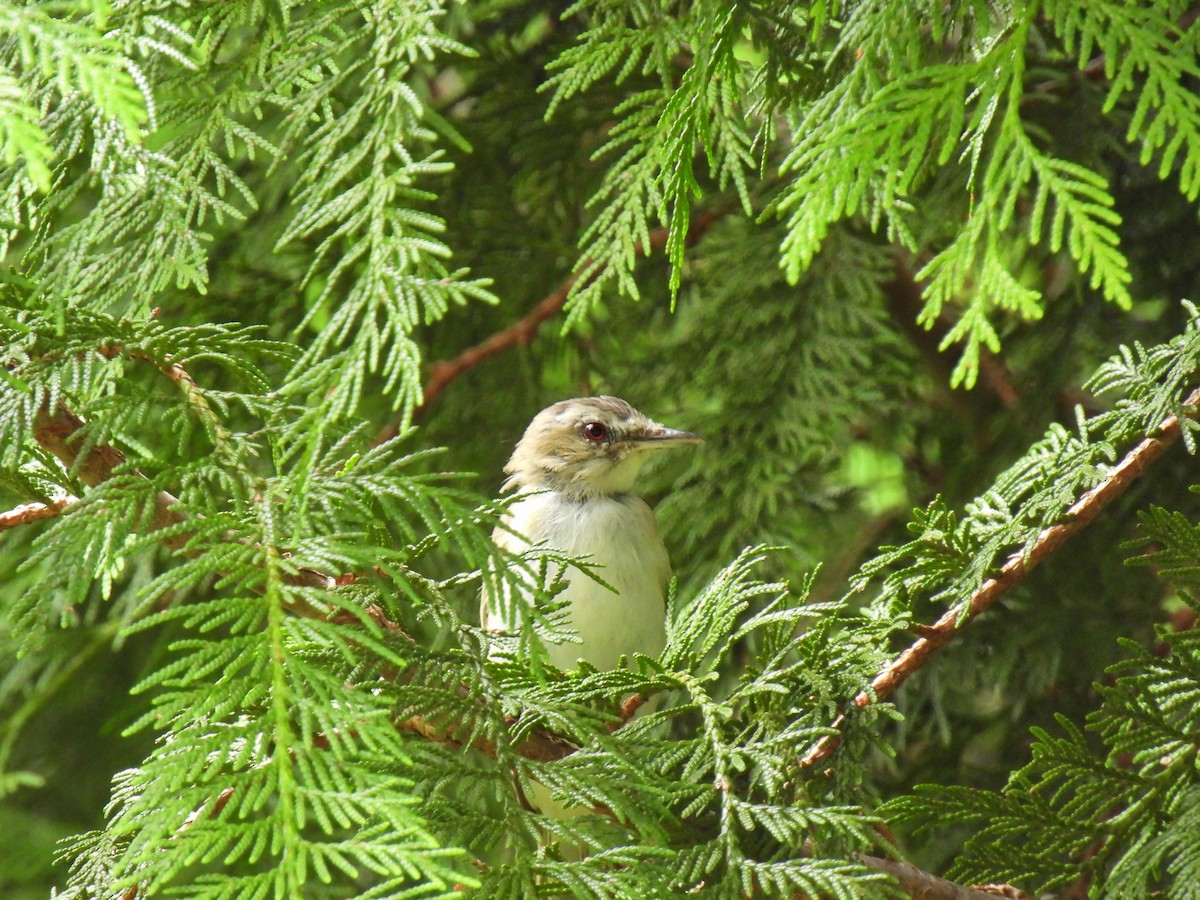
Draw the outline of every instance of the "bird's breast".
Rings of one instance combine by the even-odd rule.
[[[581,658],[603,669],[616,667],[619,657],[637,652],[657,656],[665,641],[665,589],[670,577],[669,561],[652,512],[644,501],[629,494],[577,500],[551,492],[532,495],[515,503],[509,511],[509,525],[535,546],[541,545],[574,556],[589,557],[604,585],[572,566],[566,574],[569,584],[561,597],[568,602],[568,624],[579,636],[581,642],[547,646],[551,661],[562,668],[573,668]],[[510,549],[523,549],[508,538]]]

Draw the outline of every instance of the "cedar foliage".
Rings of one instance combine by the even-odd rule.
[[[870,863],[895,854],[954,879],[1065,893],[1187,896],[1199,880],[1200,717],[1200,510],[1192,493],[1200,314],[1196,308],[1200,127],[1197,11],[1180,2],[616,2],[249,0],[191,4],[54,0],[0,7],[0,340],[0,510],[0,734],[0,883],[6,896],[123,897],[402,897],[898,896],[904,890]],[[550,554],[500,559],[488,536],[504,507],[494,496],[503,460],[531,414],[556,398],[616,392],[655,417],[708,436],[703,452],[667,461],[646,478],[677,572],[664,654],[615,672],[554,670],[542,644],[564,638],[553,579],[508,640],[481,633],[474,605],[482,580],[549,572]],[[969,628],[969,599],[1011,558],[1022,559],[1136,444],[1175,416],[1183,440]],[[421,389],[435,365],[511,325],[559,289],[565,312],[434,393]],[[859,706],[852,698],[947,610],[965,627],[897,693]],[[541,817],[525,800],[536,782],[593,812],[566,820]],[[627,721],[621,705],[633,694],[661,694],[658,711]],[[817,765],[803,760],[833,735],[840,745]]]

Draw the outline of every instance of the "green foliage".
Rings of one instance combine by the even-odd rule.
[[[694,155],[706,152],[714,190],[733,187],[747,213],[757,205],[747,184],[756,143],[766,157],[779,115],[791,124],[792,139],[779,166],[780,187],[767,183],[768,208],[787,217],[781,260],[792,283],[813,263],[835,223],[857,215],[911,251],[935,250],[920,274],[927,281],[922,322],[933,323],[949,303],[962,307],[942,346],[965,345],[951,383],[974,385],[982,349],[1000,349],[996,320],[1002,313],[1033,321],[1044,313],[1042,294],[1013,269],[1013,246],[1042,245],[1051,256],[1064,249],[1105,299],[1129,307],[1129,265],[1119,245],[1120,218],[1108,178],[1092,165],[1093,147],[1061,154],[1039,118],[1073,88],[1064,70],[1047,79],[1044,67],[1070,57],[1084,67],[1094,49],[1103,49],[1111,87],[1100,108],[1112,114],[1136,91],[1124,139],[1140,144],[1140,163],[1159,159],[1158,177],[1169,178],[1178,166],[1184,194],[1195,197],[1193,151],[1200,110],[1185,80],[1196,73],[1186,46],[1172,44],[1173,23],[1184,11],[1183,4],[1100,4],[1052,4],[1048,29],[1038,23],[1039,3],[1017,4],[993,11],[966,4],[941,12],[919,4],[851,5],[837,34],[815,13],[784,4],[747,8],[697,2],[672,15],[657,4],[580,4],[590,21],[581,43],[560,57],[552,84],[559,104],[611,74],[620,82],[639,73],[661,83],[632,93],[613,113],[621,117],[605,149],[624,153],[608,168],[609,180],[593,200],[601,209],[582,241],[583,254],[572,296],[576,316],[586,311],[611,279],[624,294],[639,295],[630,274],[636,247],[648,245],[649,209],[670,229],[671,288],[678,288],[688,211],[704,189],[694,172]],[[953,232],[917,200],[932,193],[957,207]],[[824,84],[811,71],[816,56],[840,75]],[[771,52],[767,40],[801,48],[791,55]]]
[[[807,109],[798,129],[800,137],[782,169],[797,174],[779,200],[778,209],[788,215],[789,232],[782,249],[791,279],[810,264],[833,223],[856,212],[868,215],[874,225],[885,224],[890,238],[915,250],[921,246],[917,234],[927,229],[911,202],[933,173],[957,157],[960,162],[958,191],[972,197],[968,215],[949,244],[940,249],[919,273],[928,282],[922,320],[934,322],[947,302],[967,296],[964,311],[943,339],[943,347],[962,340],[967,345],[951,383],[974,384],[980,349],[999,350],[1000,339],[990,319],[1000,309],[1030,320],[1041,316],[1040,294],[1013,275],[1004,236],[1018,218],[1018,205],[1029,210],[1020,216],[1030,243],[1045,240],[1051,254],[1066,246],[1074,260],[1108,299],[1128,306],[1128,266],[1117,245],[1119,220],[1106,178],[1088,167],[1040,150],[1023,115],[1027,87],[1025,78],[1035,5],[1012,7],[1005,22],[979,21],[968,15],[961,23],[932,22],[934,39],[957,27],[982,31],[974,48],[958,54],[951,62],[909,70],[910,56],[894,53],[898,45],[920,46],[919,31],[930,25],[901,3],[889,14],[852,19],[841,47],[856,46],[865,61]]]
[[[450,272],[442,262],[451,252],[436,236],[444,229],[441,219],[420,209],[436,195],[416,186],[419,181],[447,171],[438,151],[418,152],[433,141],[435,134],[422,120],[424,105],[405,80],[415,58],[470,51],[435,30],[436,6],[418,1],[375,18],[366,54],[310,87],[290,105],[292,125],[283,133],[284,146],[308,146],[296,159],[300,168],[295,214],[278,243],[319,237],[304,284],[319,278],[322,289],[310,305],[304,324],[323,313],[328,320],[292,373],[299,382],[306,368],[325,366],[318,389],[331,391],[333,396],[313,411],[319,434],[323,417],[344,415],[358,406],[364,371],[381,371],[387,379],[382,389],[408,417],[419,400],[419,349],[410,336],[417,326],[441,318],[450,306],[471,299],[493,300],[483,281],[462,281],[463,271]],[[350,31],[331,47],[317,42],[318,60],[349,59],[362,51],[363,35]],[[333,102],[349,86],[354,97],[343,110]],[[352,334],[346,350],[332,352]],[[320,32],[306,35],[308,42],[321,37]]]
[[[654,390],[665,391],[685,377],[697,407],[709,403],[703,424],[707,451],[672,469],[670,487],[658,508],[672,547],[682,557],[724,558],[737,553],[751,535],[783,544],[824,526],[830,509],[847,488],[829,489],[822,481],[848,444],[865,433],[878,434],[886,446],[887,416],[902,407],[912,392],[903,382],[905,350],[892,330],[878,283],[889,263],[876,245],[840,234],[800,284],[804,303],[797,309],[796,295],[774,263],[774,241],[762,239],[745,220],[721,223],[696,256],[696,266],[708,272],[702,298],[697,287],[688,292],[669,337],[653,336],[648,365],[621,375],[616,381],[650,381]],[[747,474],[739,447],[749,434],[760,448],[778,448],[779,452],[760,453]],[[836,378],[836,371],[846,363],[865,373],[854,384]],[[802,503],[781,503],[781,487],[791,485],[802,496]],[[745,351],[725,353],[726,338]],[[673,364],[678,359],[688,360],[686,374]],[[729,321],[728,309],[740,308],[735,322]],[[728,396],[718,407],[707,398]],[[855,304],[842,302],[847,295],[859,298]]]
[[[922,786],[913,797],[898,799],[884,809],[897,822],[930,831],[956,822],[971,826],[972,834],[949,876],[964,881],[999,880],[1046,892],[1084,879],[1106,896],[1139,896],[1161,891],[1171,896],[1186,896],[1196,883],[1200,822],[1194,813],[1200,789],[1197,779],[1195,730],[1200,722],[1200,644],[1194,631],[1178,632],[1159,627],[1160,645],[1151,650],[1125,641],[1126,658],[1109,670],[1113,681],[1102,689],[1103,704],[1088,717],[1087,730],[1098,742],[1067,719],[1059,716],[1057,732],[1035,728],[1031,762],[1013,774],[1001,793]],[[1144,565],[1162,565],[1195,610],[1200,564],[1200,533],[1186,517],[1154,506],[1142,516],[1142,538],[1156,549],[1134,561]]]
[[[41,122],[44,101],[66,102],[73,93],[83,97],[100,121],[110,123],[128,138],[136,138],[147,117],[144,74],[122,51],[121,41],[104,33],[108,10],[104,4],[45,3],[22,6],[6,4],[0,9],[0,33],[3,37],[0,90],[3,95],[0,134],[6,166],[43,192],[48,191],[52,183],[51,165],[57,152]]]
[[[10,73],[3,73],[0,83],[0,128],[4,128],[0,138],[3,142],[5,165],[12,166],[21,162],[26,169],[29,178],[40,190],[49,187],[50,173],[49,164],[53,155],[44,131],[39,124],[37,110],[26,102],[19,83]]]
[[[1093,53],[1102,53],[1105,76],[1110,83],[1104,106],[1107,111],[1116,107],[1127,93],[1136,92],[1137,98],[1129,117],[1125,140],[1141,144],[1139,161],[1143,166],[1157,160],[1159,178],[1178,177],[1180,190],[1191,200],[1200,195],[1200,161],[1195,140],[1200,122],[1200,104],[1194,92],[1185,87],[1187,80],[1200,74],[1191,50],[1197,38],[1189,29],[1180,30],[1176,24],[1189,14],[1184,4],[1156,3],[1142,5],[1107,3],[1082,5],[1068,2],[1047,3],[1047,11],[1062,42],[1082,63],[1094,64]]]
[[[544,784],[555,798],[610,812],[560,820],[512,810],[570,845],[580,845],[591,854],[582,864],[519,857],[485,877],[482,891],[491,897],[508,886],[546,877],[548,893],[565,889],[578,896],[660,896],[702,887],[708,896],[733,896],[744,890],[775,892],[821,890],[848,897],[885,889],[881,880],[857,863],[838,862],[833,855],[876,843],[867,818],[859,807],[814,803],[803,783],[790,779],[796,745],[823,730],[825,709],[796,707],[795,697],[835,687],[824,672],[849,671],[863,663],[859,648],[831,643],[827,629],[801,630],[799,624],[816,615],[836,615],[837,607],[808,605],[787,594],[783,585],[758,583],[752,574],[758,551],[747,551],[674,615],[661,661],[638,657],[638,672],[581,672],[541,684],[509,680],[531,725],[547,724],[584,747],[559,761],[541,765],[514,756],[511,763],[526,792]],[[570,704],[611,704],[629,693],[651,690],[676,692],[679,702],[609,733],[605,715],[564,716]],[[750,640],[759,646],[736,685],[721,685],[718,667],[737,643]],[[795,859],[791,848],[804,841],[813,844],[813,859]],[[673,737],[665,730],[669,722],[686,723],[687,738]],[[510,679],[521,670],[510,665],[500,669]],[[529,826],[507,832],[529,833]]]
[[[1109,669],[1113,684],[1102,688],[1103,705],[1088,716],[1087,728],[1104,742],[1101,754],[1069,718],[1057,716],[1061,738],[1042,728],[1033,728],[1032,761],[1014,773],[1000,793],[928,785],[883,807],[895,823],[928,833],[955,823],[972,827],[965,849],[947,875],[958,881],[1015,883],[1043,892],[1085,879],[1110,896],[1132,896],[1194,884],[1197,821],[1191,813],[1197,791],[1194,731],[1200,719],[1200,646],[1195,631],[1175,632],[1162,626],[1156,631],[1161,644],[1152,651],[1131,641],[1122,641],[1127,658]],[[1090,434],[1129,436],[1153,431],[1169,415],[1180,416],[1186,441],[1194,454],[1195,411],[1180,406],[1200,364],[1200,319],[1191,305],[1188,330],[1165,345],[1123,351],[1100,368],[1090,383],[1096,389],[1124,394],[1112,409],[1079,424],[1079,442],[1053,433],[997,481],[997,490],[983,498],[987,537],[982,555],[974,545],[971,518],[958,523],[947,509],[936,510],[920,528],[918,539],[869,563],[866,570],[913,560],[887,577],[897,592],[929,591],[950,582],[944,596],[967,596],[990,570],[980,562],[997,558],[995,539],[1005,548],[1024,532],[1024,553],[1042,529],[1060,517],[1064,502],[1102,476],[1097,464],[1112,456],[1111,444],[1087,441]],[[1143,514],[1138,543],[1154,548],[1130,562],[1155,568],[1195,610],[1200,578],[1200,532],[1184,515],[1153,506]],[[1019,507],[1028,522],[1025,528],[1002,512]],[[964,572],[970,576],[966,583],[949,581]]]
[[[501,2],[232,0],[216,4],[50,2],[0,6],[0,790],[0,858],[31,860],[19,877],[0,865],[4,896],[145,897],[897,896],[868,856],[904,854],[962,881],[1018,881],[1051,891],[1077,882],[1116,897],[1187,890],[1200,879],[1196,770],[1200,645],[1186,623],[1200,593],[1200,533],[1189,459],[1167,455],[894,694],[860,707],[853,698],[947,610],[968,622],[972,593],[1037,544],[1138,443],[1175,416],[1193,454],[1200,329],[1200,258],[1191,245],[1200,193],[1200,108],[1194,15],[1182,2],[852,3]],[[605,579],[602,568],[540,547],[514,558],[492,545],[501,465],[531,414],[555,398],[618,393],[655,418],[706,435],[703,451],[646,473],[676,572],[665,652],[613,671],[555,669],[543,644],[564,639],[562,565]],[[511,603],[512,636],[482,632],[475,613],[483,584],[502,599],[533,588],[536,604]],[[428,375],[462,375],[435,396],[421,387]],[[817,766],[802,760],[831,737],[840,748]],[[629,718],[633,695],[654,701]]]
[[[711,175],[719,189],[734,187],[747,214],[752,210],[746,174],[753,169],[752,136],[744,129],[744,92],[750,87],[738,52],[747,23],[739,7],[714,2],[693,4],[680,10],[684,15],[671,19],[658,4],[634,5],[584,1],[573,6],[570,13],[587,15],[589,26],[580,43],[560,56],[547,86],[555,90],[549,113],[615,70],[618,84],[636,72],[661,82],[637,92],[613,111],[622,118],[597,154],[617,156],[607,169],[606,181],[589,203],[600,210],[580,239],[583,256],[569,300],[576,318],[597,304],[609,282],[636,299],[639,293],[632,275],[636,255],[650,246],[649,226],[653,213],[669,230],[667,252],[671,265],[670,288],[678,291],[693,198],[702,194],[693,163],[699,149],[706,154]],[[693,55],[676,84],[673,58],[682,51]]]

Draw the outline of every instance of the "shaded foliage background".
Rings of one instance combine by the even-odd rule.
[[[124,840],[162,849],[187,813],[221,791],[220,771],[189,785],[162,750],[204,683],[174,684],[186,641],[223,692],[264,690],[272,741],[332,733],[358,719],[324,719],[335,695],[375,726],[337,762],[361,767],[334,791],[389,851],[320,889],[317,868],[278,880],[254,854],[244,867],[277,894],[385,896],[416,880],[484,878],[484,894],[556,889],[637,896],[647,883],[845,892],[886,889],[851,854],[887,838],[931,871],[960,856],[952,876],[1078,891],[1187,885],[1200,833],[1182,790],[1198,790],[1194,756],[1170,751],[1177,787],[1109,788],[1154,755],[1103,737],[1131,719],[1128,696],[1161,688],[1106,673],[1123,660],[1182,659],[1171,729],[1195,737],[1194,523],[1193,457],[1175,450],[889,699],[899,713],[856,720],[825,774],[772,779],[765,761],[797,758],[915,629],[963,600],[1187,395],[1197,358],[1187,299],[1197,297],[1200,111],[1194,10],[1181,3],[627,3],[236,2],[185,6],[43,2],[0,9],[0,138],[4,143],[2,508],[74,494],[86,504],[68,517],[2,531],[0,882],[7,896],[39,896],[67,879],[55,842],[108,825],[72,851],[79,895],[98,893]],[[643,668],[640,681],[568,683],[487,667],[471,618],[476,584],[501,467],[531,415],[555,399],[615,392],[659,420],[705,434],[704,452],[658,465],[645,479],[676,568],[681,628],[707,615],[693,600],[749,546],[779,546],[710,604],[732,613],[716,659],[679,650],[667,674]],[[680,793],[633,802],[621,829],[592,821],[590,839],[613,854],[590,867],[536,856],[536,829],[514,798],[473,837],[471,790],[504,797],[511,767],[554,784],[553,769],[522,768],[519,739],[538,728],[599,742],[605,703],[649,683],[682,704],[661,736],[646,727],[566,766],[562,791],[620,805],[620,778],[602,769],[669,746],[719,770],[724,746],[746,750],[745,844],[722,797],[684,797],[697,772],[657,772]],[[36,409],[62,399],[88,422],[83,446],[116,445],[142,473],[86,486],[39,442]],[[119,876],[155,886],[194,879],[196,895],[233,896],[252,885],[211,873],[225,837],[184,857],[146,855]],[[415,710],[460,715],[500,745],[500,765],[390,727]],[[777,650],[803,709],[750,702],[720,728],[716,709]],[[808,603],[790,606],[795,635],[734,634],[773,595],[760,582],[809,583]],[[1023,806],[1015,799],[1086,770],[1096,773],[1081,809]],[[145,534],[159,489],[177,493],[194,524],[176,529],[186,552]],[[388,576],[324,594],[289,582],[302,567],[365,574],[378,564]],[[211,630],[261,649],[263,669],[220,670],[228,644],[202,645]],[[278,784],[249,771],[270,823],[291,821]],[[995,849],[1048,819],[1062,827],[1009,859]],[[181,803],[148,828],[132,795],[169,796]],[[1134,375],[1087,381],[1124,344]],[[417,651],[370,623],[379,607],[417,638]],[[451,696],[459,678],[496,704],[481,714]],[[374,701],[339,693],[338,681],[392,684]],[[715,684],[689,696],[683,671],[708,666]],[[1046,770],[1026,767],[1057,740],[1072,742]],[[296,599],[332,606],[308,631]],[[489,855],[491,842],[533,859],[526,868]],[[169,716],[145,687],[181,690]],[[1150,796],[1155,816],[1113,816]],[[364,798],[381,792],[405,801],[380,812]],[[1006,496],[1001,474],[1034,459]],[[897,828],[878,837],[880,800]],[[507,332],[497,355],[470,349]],[[906,556],[879,551],[927,538]]]

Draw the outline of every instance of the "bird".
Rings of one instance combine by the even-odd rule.
[[[586,557],[589,565],[596,565],[595,579],[572,565],[563,575],[568,584],[558,598],[564,602],[565,626],[577,639],[545,643],[549,661],[561,670],[577,669],[581,660],[601,670],[613,669],[636,653],[657,657],[665,646],[665,594],[672,573],[667,552],[651,507],[634,491],[637,477],[645,462],[659,450],[703,443],[697,434],[660,425],[617,396],[599,396],[562,400],[539,412],[529,424],[504,469],[508,477],[501,490],[517,492],[493,538],[494,544],[517,555],[535,547],[574,557]],[[481,592],[481,624],[486,631],[516,632],[512,604],[500,603],[485,590]],[[531,603],[532,591],[520,599]]]

